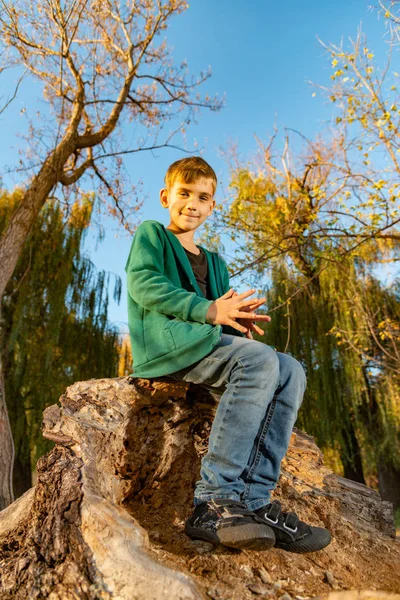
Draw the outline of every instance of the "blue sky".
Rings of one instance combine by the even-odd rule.
[[[195,138],[204,149],[203,156],[214,168],[221,183],[217,196],[217,201],[223,198],[229,183],[228,165],[221,155],[221,149],[235,143],[243,159],[251,158],[256,150],[255,135],[266,141],[275,124],[281,131],[284,126],[299,130],[309,137],[326,128],[332,113],[332,106],[308,81],[328,86],[332,70],[325,51],[318,41],[317,36],[326,43],[346,44],[349,36],[355,39],[360,22],[377,57],[383,57],[388,48],[383,39],[384,26],[375,13],[368,9],[371,0],[337,0],[333,2],[287,0],[283,2],[255,0],[246,3],[235,0],[193,0],[186,12],[174,18],[166,34],[177,62],[186,59],[191,73],[195,74],[212,66],[212,76],[201,89],[203,93],[226,95],[226,105],[219,113],[204,111],[199,115],[198,124],[188,129],[188,146]],[[132,181],[141,180],[145,201],[139,219],[156,219],[168,224],[168,213],[159,205],[158,196],[168,164],[182,157],[182,152],[168,149],[132,155],[126,162]],[[98,268],[116,273],[124,279],[124,265],[129,251],[130,239],[124,231],[118,229],[116,222],[108,219],[104,221],[106,236],[102,243],[96,244],[94,235],[88,235],[84,248]],[[9,110],[0,117],[1,136],[0,159],[0,172],[18,161],[17,148],[24,145],[16,137],[23,127],[20,111],[27,106],[32,116],[38,87],[27,83]],[[127,331],[125,292],[124,288],[121,305],[111,304],[109,316],[123,331]],[[5,176],[3,182],[9,187],[18,181]],[[400,60],[395,56],[394,69]]]

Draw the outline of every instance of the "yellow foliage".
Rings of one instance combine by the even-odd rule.
[[[81,229],[85,229],[89,226],[93,205],[93,198],[90,194],[83,196],[82,199],[75,201],[71,208],[68,221],[71,226],[75,228]]]
[[[132,370],[132,356],[129,335],[125,335],[123,338],[121,343],[119,347],[119,351],[118,374],[119,377],[123,377],[130,374]]]
[[[286,215],[288,215],[290,211],[289,210],[287,202],[285,198],[281,196],[279,198],[278,196],[275,202],[276,208],[277,209]]]
[[[379,180],[379,181],[375,183],[375,187],[378,189],[381,189],[386,183],[387,182],[383,180]]]

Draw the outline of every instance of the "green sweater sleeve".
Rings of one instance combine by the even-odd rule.
[[[133,240],[126,268],[128,283],[128,292],[135,302],[147,309],[180,318],[186,321],[196,321],[202,323],[206,323],[206,314],[212,301],[200,297],[194,292],[190,292],[180,287],[176,287],[163,273],[164,257],[163,241],[155,224],[151,221],[144,223],[138,227]]]

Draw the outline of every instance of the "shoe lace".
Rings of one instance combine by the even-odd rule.
[[[220,502],[217,500],[212,500],[211,504],[213,508],[222,519],[226,520],[230,520],[231,522],[235,522],[240,519],[247,519],[254,520],[254,512],[248,509],[244,503],[237,501],[232,500]]]

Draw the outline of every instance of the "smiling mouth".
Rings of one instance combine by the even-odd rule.
[[[185,216],[191,218],[200,218],[197,216],[193,215],[189,215],[182,213],[180,214],[183,216]]]

